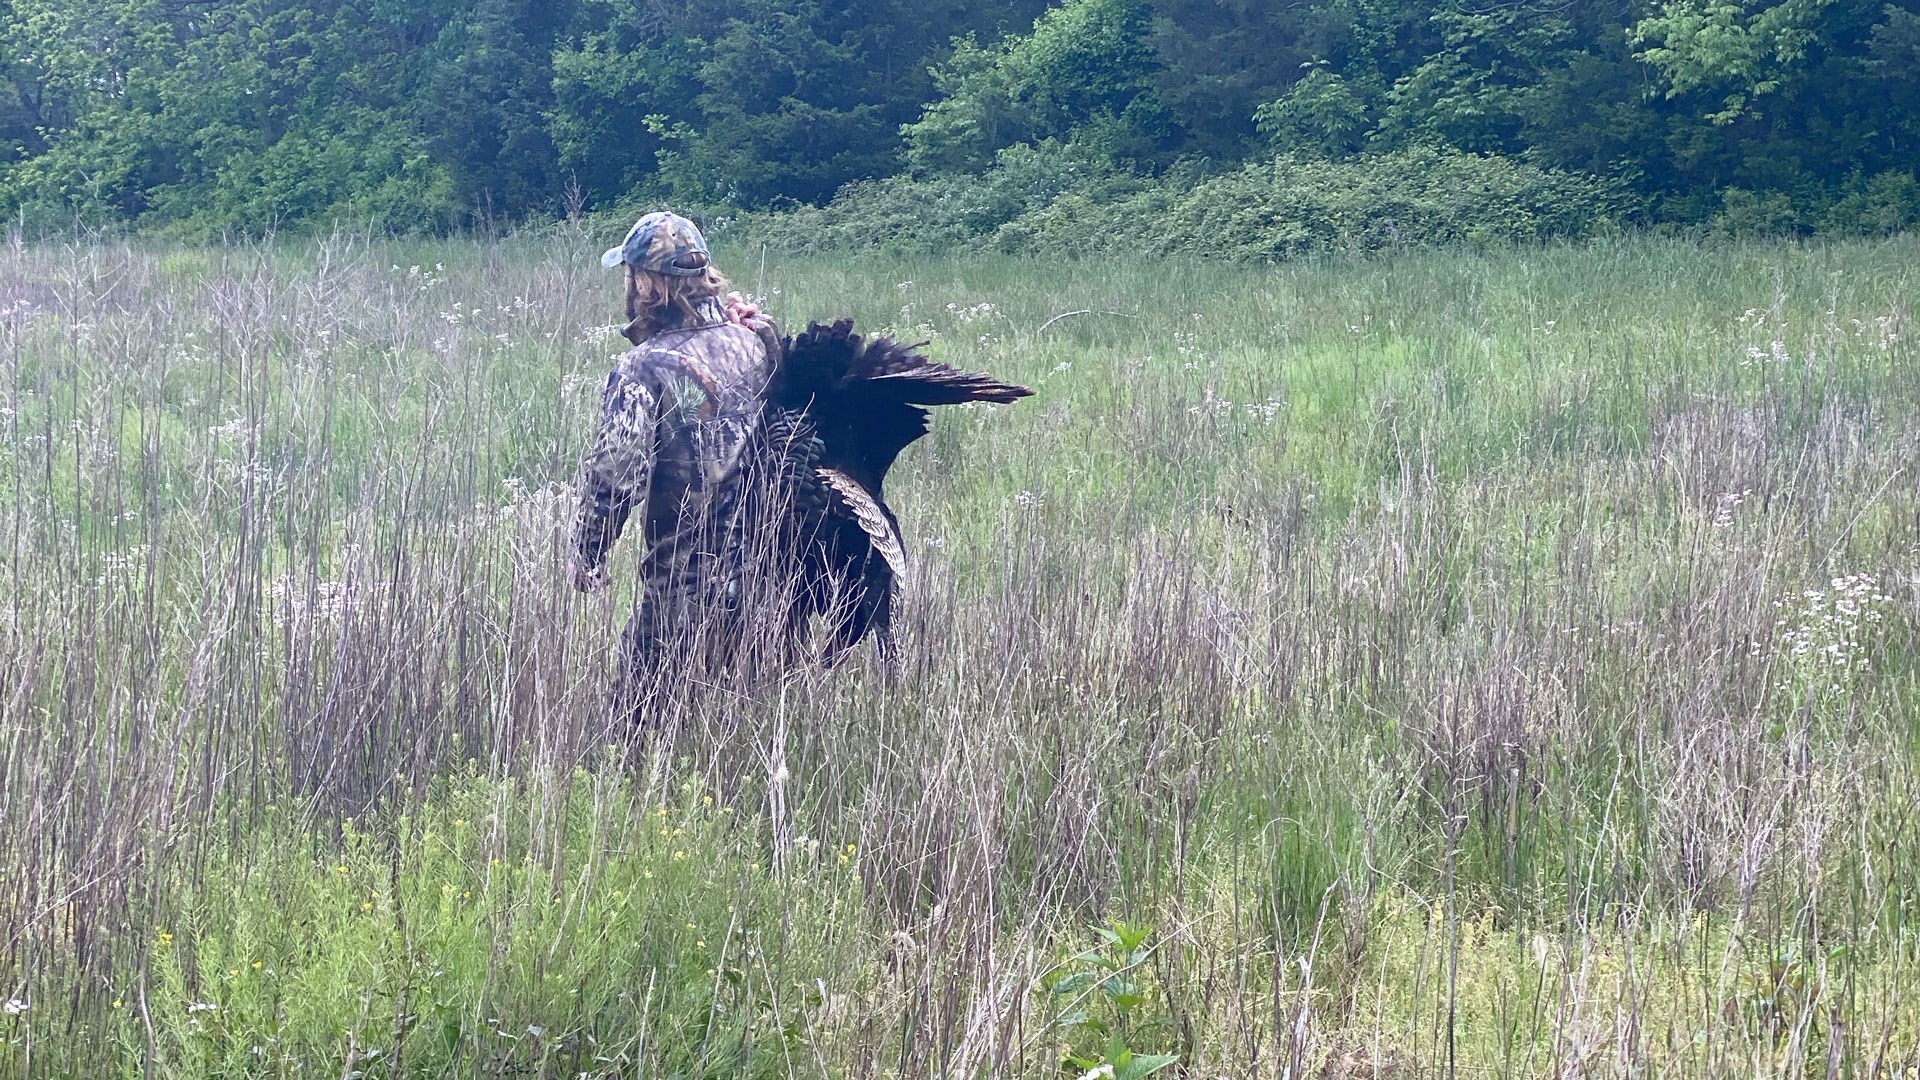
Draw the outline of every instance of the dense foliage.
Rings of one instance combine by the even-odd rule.
[[[1588,206],[1646,221],[1709,223],[1731,232],[1889,232],[1920,220],[1920,0],[1523,0],[1507,4],[1394,0],[1060,0],[906,3],[902,0],[423,0],[0,0],[0,211],[47,221],[123,221],[193,233],[274,228],[346,217],[388,228],[436,229],[658,200],[721,211],[826,203],[847,184],[896,176],[963,187],[1025,147],[1176,198],[1209,177],[1256,188],[1275,155],[1290,176],[1314,161],[1351,161],[1397,185],[1409,153],[1503,157],[1607,197]]]
[[[745,219],[738,225],[745,238],[795,252],[864,248],[933,253],[965,245],[1016,254],[1183,254],[1262,262],[1300,255],[1467,242],[1522,242],[1591,236],[1610,227],[1625,203],[1617,188],[1593,177],[1545,170],[1508,159],[1423,148],[1339,162],[1290,153],[1215,177],[1197,177],[1184,168],[1153,180],[1118,170],[1067,147],[1051,144],[1003,151],[994,165],[972,176],[895,177],[847,187],[831,204]]]

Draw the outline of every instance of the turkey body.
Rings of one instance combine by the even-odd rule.
[[[896,652],[891,625],[896,598],[909,569],[897,519],[884,500],[884,478],[902,450],[927,432],[930,406],[980,401],[1008,403],[1033,394],[1028,388],[934,362],[916,350],[883,337],[863,339],[844,318],[830,325],[814,324],[789,340],[766,393],[764,432],[790,500],[782,538],[798,576],[787,616],[789,635],[803,640],[816,616],[827,624],[827,658],[837,660],[871,634],[884,663]]]

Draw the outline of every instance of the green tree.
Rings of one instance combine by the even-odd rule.
[[[663,179],[677,196],[760,207],[780,197],[806,202],[822,201],[849,180],[891,174],[900,164],[888,104],[875,91],[877,54],[858,6],[846,3],[777,4],[770,0],[748,0],[738,16],[726,21],[708,47],[700,69],[699,122],[663,167]]]
[[[1386,145],[1437,144],[1474,152],[1520,153],[1525,147],[1523,132],[1543,75],[1563,63],[1579,44],[1573,24],[1554,7],[1524,3],[1487,9],[1452,3],[1435,11],[1429,19],[1439,44],[1418,64],[1395,80],[1382,113],[1378,136]]]
[[[661,152],[671,145],[657,132],[698,119],[699,69],[706,44],[696,36],[698,24],[692,12],[659,4],[638,5],[610,0],[584,0],[574,32],[556,46],[553,56],[552,105],[548,120],[562,173],[594,204],[610,203],[652,183]]]
[[[952,173],[977,171],[992,161],[997,150],[1033,138],[1039,126],[1034,113],[1020,95],[1019,75],[1003,48],[982,48],[971,35],[957,40],[947,61],[932,70],[932,77],[939,96],[925,106],[918,121],[903,128],[907,159],[917,171]]]
[[[1662,74],[1668,98],[1704,91],[1719,94],[1721,108],[1706,117],[1715,124],[1729,124],[1753,108],[1758,98],[1776,92],[1795,78],[1808,60],[1809,47],[1819,41],[1821,14],[1836,0],[1784,0],[1775,4],[1745,4],[1729,0],[1669,0],[1658,13],[1636,23],[1633,38],[1648,47],[1639,55]]]
[[[1269,0],[1152,0],[1150,41],[1157,71],[1153,87],[1183,135],[1181,150],[1218,159],[1235,160],[1272,142],[1270,133],[1256,129],[1255,110],[1283,96],[1306,73],[1321,68],[1353,87],[1367,82],[1367,62],[1358,29],[1364,13],[1351,0],[1317,0],[1311,3],[1274,3]]]
[[[1056,138],[1091,148],[1118,162],[1151,163],[1164,158],[1178,134],[1154,87],[1160,68],[1149,41],[1150,11],[1141,0],[1068,0],[1036,21],[1030,34],[1008,39],[995,48],[983,49],[968,41],[956,45],[954,57],[934,74],[944,96],[923,109],[920,120],[903,128],[909,159],[922,168],[976,169],[985,167],[999,149]]]
[[[1323,63],[1316,65],[1283,95],[1255,111],[1254,118],[1258,130],[1269,140],[1270,147],[1278,153],[1299,150],[1331,158],[1344,157],[1360,147],[1369,126],[1367,102],[1339,75],[1329,71]]]
[[[1201,178],[1275,151],[1335,158],[1419,146],[1492,154],[1621,180],[1656,219],[1721,222],[1728,232],[1777,227],[1885,231],[1907,221],[1920,153],[1920,0],[1516,0],[1496,5],[1398,0],[982,0],[551,0],[0,0],[0,213],[27,210],[191,231],[284,228],[346,215],[405,228],[445,228],[483,216],[513,219],[556,212],[572,184],[594,205],[662,196],[697,205],[759,207],[828,200],[846,184],[908,169],[934,179],[993,173],[993,188],[1024,207],[1064,184],[1083,196],[1094,171],[1115,191],[1150,175]]]
[[[558,155],[545,120],[552,107],[552,51],[572,12],[567,0],[478,0],[468,17],[451,21],[429,51],[430,59],[410,110],[433,155],[451,172],[460,201],[478,212],[518,215],[530,210],[558,208],[562,194]]]
[[[400,221],[429,225],[447,222],[447,179],[422,149],[378,63],[393,26],[359,4],[250,0],[192,10],[141,0],[101,6],[42,0],[15,6],[9,52],[32,58],[43,149],[8,170],[1,188],[11,206],[39,205],[162,225],[255,229],[384,206]]]
[[[1724,189],[1778,193],[1790,199],[1796,219],[1807,219],[1856,175],[1875,175],[1890,169],[1912,176],[1920,157],[1920,133],[1915,123],[1910,64],[1898,45],[1911,8],[1861,0],[1803,0],[1735,5],[1677,0],[1633,25],[1633,38],[1660,79],[1663,96],[1648,107],[1660,117],[1672,169],[1662,185],[1670,206],[1693,206],[1696,214],[1724,203]]]

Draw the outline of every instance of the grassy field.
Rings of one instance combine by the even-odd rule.
[[[1247,1077],[1912,1077],[1920,1045],[1920,239],[1826,247],[1710,247],[1651,240],[1244,269],[1206,264],[782,258],[723,251],[722,265],[787,323],[845,313],[1039,390],[1021,405],[946,410],[889,485],[914,557],[897,679],[859,662],[689,704],[673,735],[629,755],[606,741],[597,712],[612,641],[632,600],[634,545],[620,549],[613,597],[580,598],[563,581],[569,481],[616,345],[617,280],[596,266],[604,237],[486,244],[332,241],[225,250],[17,244],[0,259],[0,1077],[1080,1077]]]

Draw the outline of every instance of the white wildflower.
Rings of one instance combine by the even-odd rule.
[[[1716,512],[1712,523],[1714,528],[1726,528],[1732,525],[1735,510],[1752,496],[1751,488],[1738,492],[1730,492],[1719,495],[1716,501]]]
[[[1825,686],[1827,694],[1837,696],[1846,690],[1839,676],[1868,669],[1865,629],[1885,618],[1880,608],[1891,601],[1872,574],[1853,574],[1832,578],[1825,588],[1803,589],[1792,606],[1776,602],[1786,613],[1775,624],[1780,632],[1775,642],[1775,654],[1792,662],[1811,679]]]
[[[224,441],[236,441],[252,433],[253,427],[245,417],[236,417],[222,424],[207,428],[207,434],[217,440]]]
[[[991,302],[983,302],[975,305],[968,306],[952,303],[946,304],[946,310],[958,322],[963,324],[991,317],[997,311]]]

